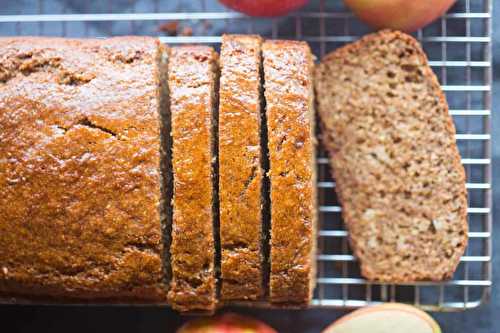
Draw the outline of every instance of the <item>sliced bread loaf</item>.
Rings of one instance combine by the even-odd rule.
[[[215,148],[216,112],[217,54],[212,48],[203,46],[186,46],[171,49],[168,70],[168,84],[170,95],[170,100],[172,147],[173,195],[172,203],[173,211],[170,254],[172,273],[168,300],[172,307],[180,311],[213,311],[217,305],[216,290],[214,227],[215,214],[214,203],[216,199],[214,176]]]
[[[467,196],[464,171],[454,137],[455,131],[445,98],[418,42],[410,36],[399,32],[383,31],[365,37],[326,56],[316,70],[316,84],[324,143],[330,154],[332,167],[336,178],[336,190],[342,205],[342,213],[349,232],[352,247],[361,264],[362,274],[368,279],[389,282],[402,282],[418,280],[441,280],[451,277],[467,244]]]
[[[250,35],[223,35],[222,40],[220,63],[221,67],[219,115],[219,183],[220,215],[221,267],[221,300],[234,300],[257,299],[263,294],[262,215],[262,181],[263,177],[260,140],[261,115],[260,98],[261,84],[260,75],[262,39],[258,36]]]
[[[313,57],[307,43],[292,41],[266,41],[263,45],[263,62],[270,170],[271,232],[270,255],[270,302],[274,304],[304,306],[310,302],[315,282],[315,250],[316,206],[313,85]]]

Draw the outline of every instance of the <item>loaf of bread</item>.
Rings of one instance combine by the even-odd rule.
[[[313,57],[307,43],[291,41],[266,41],[263,45],[263,62],[270,170],[269,169],[270,185],[271,227],[269,299],[271,303],[294,306],[304,306],[310,303],[315,283],[315,250],[316,206],[314,116],[313,89]]]
[[[451,277],[467,244],[467,203],[464,172],[454,137],[455,131],[444,96],[420,46],[411,36],[399,32],[383,31],[365,37],[326,56],[316,70],[316,84],[324,143],[330,153],[332,166],[336,180],[336,190],[342,205],[342,212],[354,251],[361,264],[362,273],[367,279],[388,282],[405,282],[419,280],[441,280]]]
[[[5,296],[51,298],[58,301],[65,299],[151,302],[160,302],[166,299],[167,286],[164,281],[162,230],[160,223],[160,131],[159,110],[161,85],[159,73],[164,64],[163,49],[154,38],[124,37],[104,40],[75,40],[51,38],[0,38],[0,293]]]
[[[313,57],[307,43],[291,41],[265,41],[255,35],[227,35],[222,37],[220,90],[218,55],[210,46],[183,46],[168,50],[153,38],[127,37],[98,40],[78,40],[47,38],[0,38],[0,297],[37,298],[70,301],[168,303],[179,311],[214,312],[219,302],[269,301],[272,306],[307,307],[315,286],[316,206],[313,71]],[[338,194],[353,250],[367,279],[386,282],[447,279],[453,274],[467,243],[465,174],[454,138],[455,130],[441,89],[418,42],[401,32],[381,31],[331,53],[316,67],[315,80],[324,143],[330,154]]]
[[[168,68],[168,83],[170,98],[172,149],[173,194],[172,205],[173,210],[170,255],[172,273],[168,300],[172,307],[180,311],[213,311],[217,305],[216,291],[214,226],[217,196],[215,184],[216,139],[215,134],[217,123],[216,100],[218,63],[217,54],[212,48],[204,46],[184,46],[171,49]]]
[[[263,261],[262,244],[263,240],[262,199],[263,180],[261,142],[261,109],[260,104],[261,80],[260,75],[262,38],[254,35],[224,35],[222,39],[220,63],[221,73],[219,96],[219,194],[220,216],[221,270],[221,300],[254,300],[264,295],[263,276]]]

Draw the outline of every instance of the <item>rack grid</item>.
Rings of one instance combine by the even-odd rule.
[[[318,236],[319,251],[317,259],[318,279],[313,305],[319,307],[359,307],[371,304],[394,301],[409,303],[431,311],[458,311],[478,306],[489,298],[491,287],[492,200],[491,191],[491,134],[490,130],[491,108],[491,34],[492,0],[459,0],[446,15],[429,26],[413,34],[422,44],[446,94],[457,130],[456,137],[467,176],[468,201],[469,245],[452,279],[445,282],[423,282],[399,285],[372,283],[362,278],[356,260],[349,248],[347,233],[342,224],[341,210],[334,191],[335,183],[330,175],[327,156],[322,147],[318,148],[318,182],[320,226]],[[298,39],[308,41],[318,58],[340,46],[357,39],[371,30],[353,16],[339,1],[315,0],[299,11],[282,18],[253,18],[228,10],[213,0],[183,1],[139,0],[79,1],[52,1],[34,0],[31,12],[23,12],[14,0],[0,10],[0,35],[14,36],[29,35],[80,37],[103,37],[129,34],[158,36],[162,42],[169,44],[201,43],[219,46],[221,33],[258,33],[267,38]]]

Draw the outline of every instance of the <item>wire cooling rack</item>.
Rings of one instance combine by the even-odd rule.
[[[415,34],[422,44],[446,94],[457,130],[456,138],[467,174],[469,235],[469,245],[452,280],[443,283],[425,282],[398,285],[371,283],[361,277],[358,265],[350,250],[341,218],[341,210],[334,191],[335,183],[330,177],[325,152],[319,147],[318,176],[320,220],[318,263],[318,282],[313,302],[317,307],[358,307],[381,302],[395,301],[413,304],[428,310],[439,311],[461,310],[476,307],[489,298],[491,286],[491,204],[491,137],[490,133],[491,101],[491,0],[459,0],[447,15]],[[286,17],[272,19],[252,18],[228,10],[215,1],[129,0],[103,1],[97,0],[35,1],[27,7],[26,2],[7,0],[0,10],[0,35],[34,35],[80,37],[100,37],[129,34],[158,36],[164,42],[170,44],[195,43],[211,44],[218,48],[221,33],[258,33],[269,38],[298,39],[308,41],[316,55],[320,57],[332,50],[356,39],[370,30],[354,18],[339,0],[313,1],[299,12],[293,13]]]

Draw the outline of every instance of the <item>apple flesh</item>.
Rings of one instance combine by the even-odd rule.
[[[439,325],[426,313],[412,306],[396,303],[392,303],[382,305],[367,307],[357,310],[341,318],[325,329],[322,333],[363,333],[367,332],[374,333],[442,333]]]
[[[204,318],[193,320],[182,326],[176,333],[277,333],[275,330],[262,322],[255,319],[235,314],[228,313],[218,317]]]
[[[445,13],[453,4],[456,0],[344,0],[345,4],[353,11],[358,18],[372,27],[377,29],[384,28],[388,28],[400,30],[407,32],[412,32],[430,23]]]

